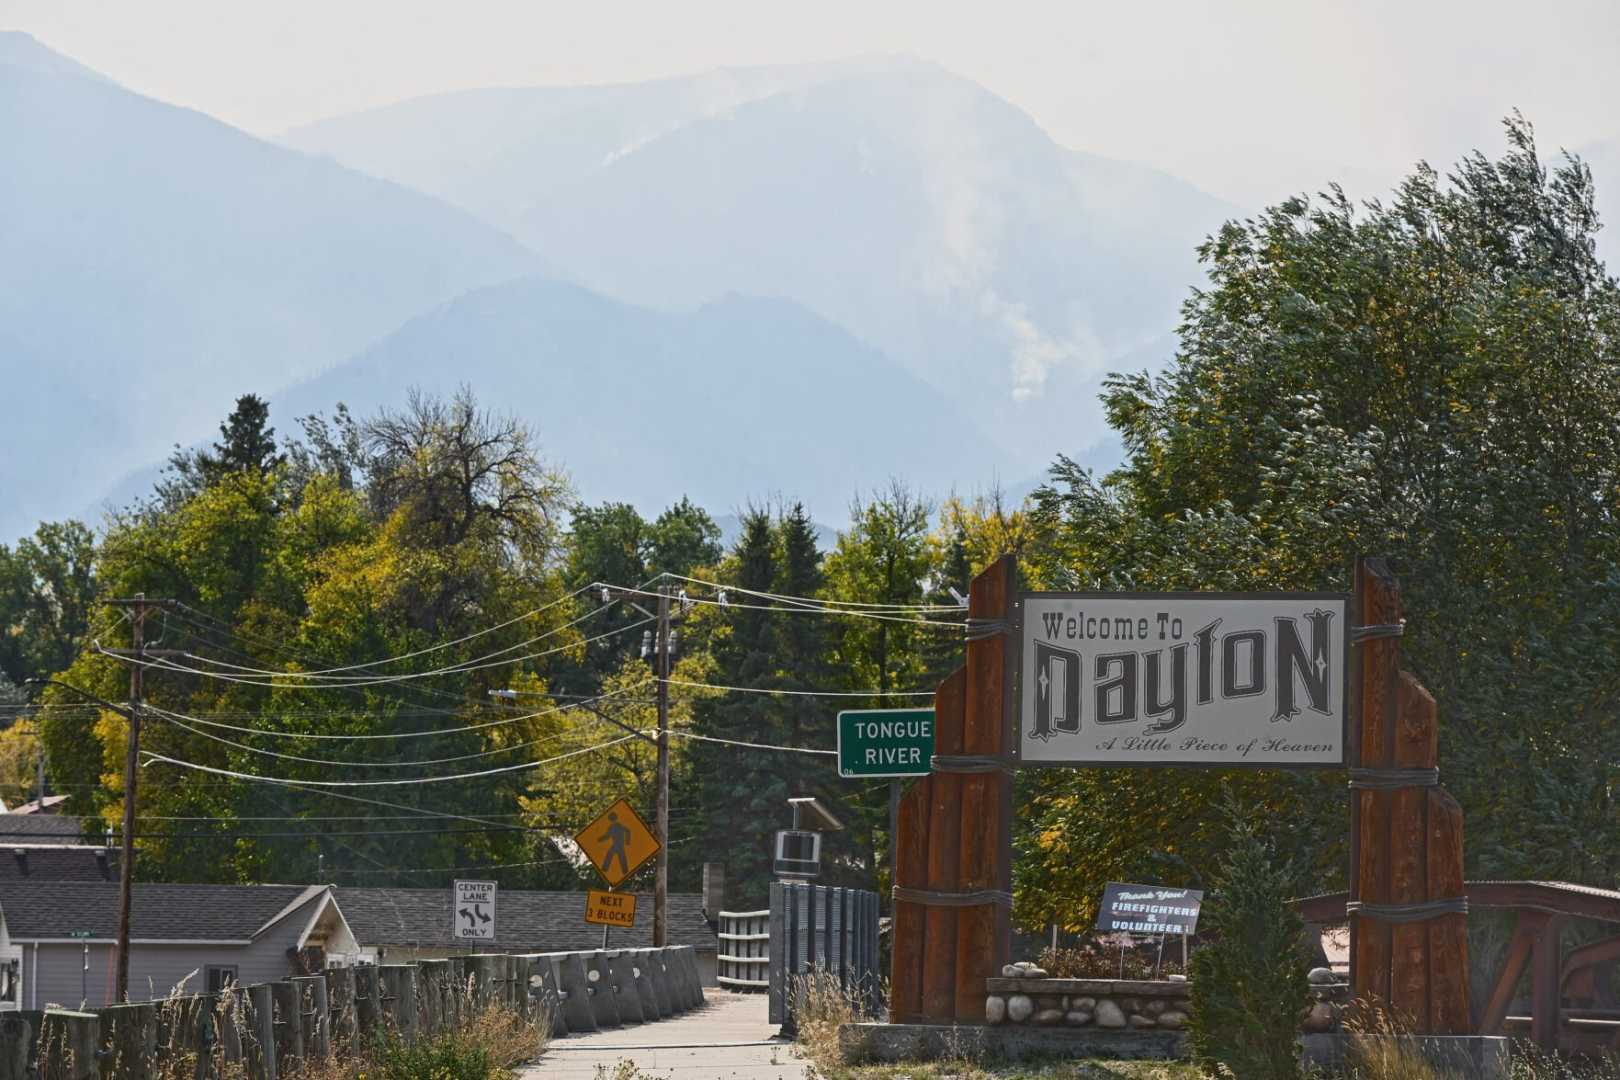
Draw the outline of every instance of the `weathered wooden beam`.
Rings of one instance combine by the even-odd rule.
[[[961,753],[971,756],[996,757],[1006,755],[1010,698],[1009,634],[1017,581],[1016,559],[1005,555],[973,580],[969,592],[969,619],[1002,620],[1009,626],[1008,632],[971,640],[967,643],[965,705]],[[963,892],[1011,891],[1010,842],[1011,772],[999,771],[961,776],[960,845],[956,886]],[[953,1020],[976,1023],[984,1021],[985,979],[999,975],[1010,951],[1010,912],[1005,904],[994,903],[958,909]]]
[[[1531,996],[1531,1040],[1545,1051],[1557,1050],[1561,1016],[1560,977],[1562,967],[1561,940],[1565,917],[1526,911],[1521,917],[1521,924],[1529,928],[1533,938],[1530,965],[1532,985]]]
[[[925,912],[922,975],[922,1015],[930,1020],[949,1020],[955,1017],[956,962],[959,909],[929,904]],[[931,891],[956,891],[959,871],[962,775],[936,772],[930,776],[929,793],[930,798],[925,888]],[[957,669],[936,690],[935,743],[936,756],[962,754],[966,685],[966,669]]]
[[[1396,694],[1399,671],[1398,638],[1373,638],[1359,645],[1359,735],[1356,760],[1365,768],[1394,767]],[[1362,789],[1352,793],[1358,804],[1357,840],[1351,899],[1367,903],[1391,902],[1392,876],[1391,854],[1394,792]],[[1353,921],[1352,980],[1355,997],[1389,1003],[1392,990],[1392,938],[1389,923],[1357,917]],[[1402,616],[1398,585],[1381,559],[1363,559],[1356,565],[1355,608],[1362,625],[1399,624]]]

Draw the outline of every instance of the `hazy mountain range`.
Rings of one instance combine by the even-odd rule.
[[[465,381],[490,405],[522,415],[588,501],[623,497],[655,511],[684,493],[720,512],[774,497],[803,498],[821,520],[840,522],[850,496],[898,476],[933,494],[1029,484],[1059,452],[1110,459],[1094,393],[1105,370],[1161,365],[1171,354],[1177,306],[1197,276],[1193,247],[1235,209],[1156,170],[1065,150],[1009,103],[934,65],[903,59],[733,70],[626,86],[498,89],[423,98],[302,128],[274,143],[131,92],[18,34],[0,34],[0,128],[9,167],[0,171],[0,372],[7,406],[0,444],[0,539],[144,489],[171,444],[207,440],[239,392],[267,394],[278,429],[342,399],[359,415],[400,401],[411,383],[447,391]]]

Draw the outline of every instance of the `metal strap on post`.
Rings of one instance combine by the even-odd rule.
[[[1369,640],[1404,636],[1405,623],[1403,619],[1400,623],[1374,624],[1350,627],[1350,639],[1353,644]]]
[[[1353,901],[1346,903],[1347,915],[1356,915],[1388,923],[1408,923],[1424,921],[1452,914],[1467,914],[1469,909],[1467,897],[1459,897],[1423,902],[1388,904],[1376,904]]]
[[[1415,787],[1434,787],[1439,785],[1439,768],[1350,768],[1349,773],[1349,788],[1363,790],[1391,790]]]
[[[1002,635],[1010,634],[1013,628],[1010,620],[1002,618],[969,617],[966,621],[966,628],[965,636],[968,641],[974,641]]]
[[[1013,898],[1011,893],[998,890],[981,890],[969,892],[955,892],[919,889],[900,886],[893,886],[892,897],[898,901],[938,907],[973,907],[993,904],[1011,906]]]
[[[936,755],[931,758],[931,770],[935,772],[964,774],[1011,773],[1013,769],[1011,761],[1005,757],[974,755]]]

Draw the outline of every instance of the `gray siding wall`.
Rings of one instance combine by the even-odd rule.
[[[248,946],[218,945],[158,945],[134,943],[131,948],[129,998],[134,1001],[165,998],[193,969],[198,973],[185,983],[185,992],[198,993],[206,991],[205,966],[236,964],[240,984],[272,982],[294,973],[293,960],[289,954],[315,910],[316,898],[273,925]],[[76,943],[50,943],[38,945],[37,987],[35,983],[35,943],[24,943],[22,963],[24,1007],[39,1008],[54,1005],[77,1008],[81,1002],[82,946]],[[82,980],[88,994],[87,1007],[94,1008],[110,1003],[115,949],[108,943],[97,941],[90,943],[89,970]]]

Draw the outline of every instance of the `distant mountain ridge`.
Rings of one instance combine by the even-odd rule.
[[[878,57],[830,65],[725,70],[631,86],[494,90],[429,97],[295,129],[284,137],[290,145],[332,155],[350,166],[434,192],[509,230],[590,287],[633,303],[678,310],[733,291],[793,299],[884,350],[969,413],[1030,472],[1103,436],[1096,381],[1118,358],[1149,348],[1166,360],[1179,304],[1198,275],[1194,248],[1233,208],[1162,172],[1060,148],[1023,112],[968,80],[920,60]]]
[[[129,468],[210,430],[240,392],[268,391],[342,360],[425,308],[478,286],[543,269],[545,265],[512,237],[436,199],[249,136],[213,119],[132,93],[17,33],[0,35],[0,138],[8,163],[0,171],[0,375],[10,407],[0,439],[0,539],[31,530],[38,520],[72,514]]]
[[[1005,468],[1005,456],[954,406],[904,369],[831,323],[788,301],[729,296],[682,314],[634,307],[559,281],[532,277],[477,290],[419,317],[351,360],[275,396],[271,405],[279,418],[330,410],[338,400],[360,413],[397,401],[401,387],[413,385],[444,394],[467,382],[486,405],[524,418],[535,429],[543,456],[567,469],[587,502],[626,501],[652,513],[684,494],[717,514],[780,496],[804,501],[815,515],[840,520],[851,499],[894,476],[926,492],[948,492],[964,474],[988,481]]]

